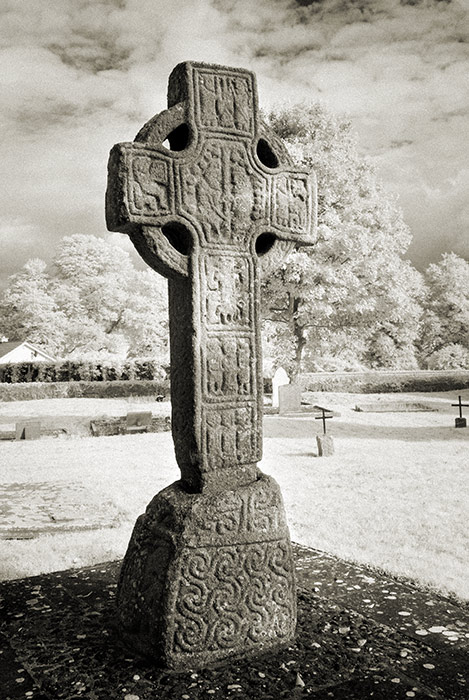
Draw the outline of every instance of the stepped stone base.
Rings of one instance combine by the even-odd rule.
[[[273,479],[260,473],[258,480],[237,489],[216,494],[187,494],[178,481],[158,494],[137,521],[122,568],[118,589],[118,619],[121,633],[128,646],[174,670],[206,666],[230,657],[258,653],[290,643],[294,636],[296,621],[296,601],[292,550],[279,487]]]

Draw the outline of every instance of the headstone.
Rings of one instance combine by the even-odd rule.
[[[469,404],[463,404],[461,395],[458,395],[458,404],[451,404],[452,407],[459,407],[459,416],[455,418],[455,428],[463,428],[467,427],[467,423],[466,418],[462,416],[462,407],[468,407],[469,409]]]
[[[284,415],[291,413],[299,412],[301,409],[301,389],[298,385],[292,384],[285,384],[287,385],[280,386],[278,391],[279,397],[279,414]]]
[[[272,405],[275,409],[279,407],[279,387],[287,385],[291,382],[285,370],[281,367],[279,367],[274,374],[272,381]]]
[[[328,435],[324,434],[322,435],[317,435],[316,438],[318,450],[318,456],[323,456],[325,457],[334,455],[334,446],[332,437]]]
[[[150,426],[152,419],[152,415],[151,411],[136,411],[127,413],[126,418],[126,433],[142,432],[146,432]]]
[[[254,75],[246,70],[188,62],[176,66],[169,79],[168,109],[150,120],[137,135],[135,142],[115,145],[110,154],[107,200],[107,228],[127,233],[146,263],[169,279],[169,294],[172,430],[181,479],[156,495],[136,524],[123,564],[118,587],[118,622],[123,639],[134,649],[175,670],[204,666],[228,657],[258,653],[292,642],[296,620],[295,588],[290,540],[278,484],[256,467],[262,451],[262,369],[259,319],[261,267],[276,266],[294,244],[312,244],[315,215],[315,185],[310,175],[294,166],[284,147],[259,119]]]
[[[41,425],[40,421],[22,421],[16,423],[16,433],[15,440],[26,440],[39,439],[41,436]]]

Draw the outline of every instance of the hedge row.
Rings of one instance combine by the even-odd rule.
[[[57,383],[53,382],[43,383],[38,382],[30,383],[0,384],[0,401],[16,401],[55,398],[110,398],[150,396],[154,398],[162,396],[168,399],[170,395],[169,380],[159,380],[118,381],[85,382],[85,381]]]
[[[134,359],[119,363],[92,362],[74,361],[65,361],[52,363],[36,362],[9,363],[5,365],[0,365],[0,383],[58,382],[97,381],[161,380],[167,377],[167,373],[161,364],[152,359]]]
[[[303,391],[326,391],[360,393],[388,393],[448,391],[458,389],[469,388],[469,371],[465,370],[437,371],[425,371],[380,371],[337,373],[313,373],[303,374],[298,378]]]

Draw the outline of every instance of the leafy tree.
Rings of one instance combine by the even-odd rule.
[[[425,273],[426,291],[422,329],[419,345],[422,364],[431,369],[446,369],[469,368],[469,262],[453,253],[444,253],[440,262],[429,265]]]
[[[27,339],[52,353],[59,344],[65,318],[59,310],[55,299],[50,290],[50,280],[46,271],[47,263],[37,258],[29,260],[20,271],[10,277],[8,286],[4,292],[0,304],[1,334],[11,340],[22,340]]]
[[[366,366],[411,367],[416,365],[413,342],[418,332],[420,311],[418,299],[422,284],[419,273],[401,257],[410,243],[410,234],[394,201],[382,188],[371,165],[358,154],[355,137],[347,120],[331,114],[320,104],[309,106],[301,105],[272,112],[268,117],[269,125],[282,140],[296,161],[316,172],[318,183],[318,240],[314,246],[293,252],[263,283],[266,347],[293,375],[304,369],[334,369]]]
[[[166,286],[163,279],[151,270],[140,271],[136,270],[127,252],[103,239],[88,235],[74,235],[63,239],[53,261],[52,274],[47,274],[44,261],[29,261],[21,272],[13,276],[4,295],[3,312],[5,319],[5,335],[32,340],[59,357],[102,357],[151,356],[167,360]]]

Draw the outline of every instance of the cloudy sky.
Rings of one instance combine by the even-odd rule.
[[[0,181],[0,284],[32,256],[49,260],[59,239],[73,233],[105,234],[104,197],[108,151],[115,142],[132,140],[143,123],[165,107],[167,77],[175,65],[184,60],[197,60],[245,67],[257,72],[261,106],[320,100],[334,110],[349,115],[357,132],[361,151],[372,159],[389,190],[398,193],[405,217],[415,237],[408,254],[420,270],[450,249],[469,260],[469,0],[101,0],[2,0],[0,12]]]

